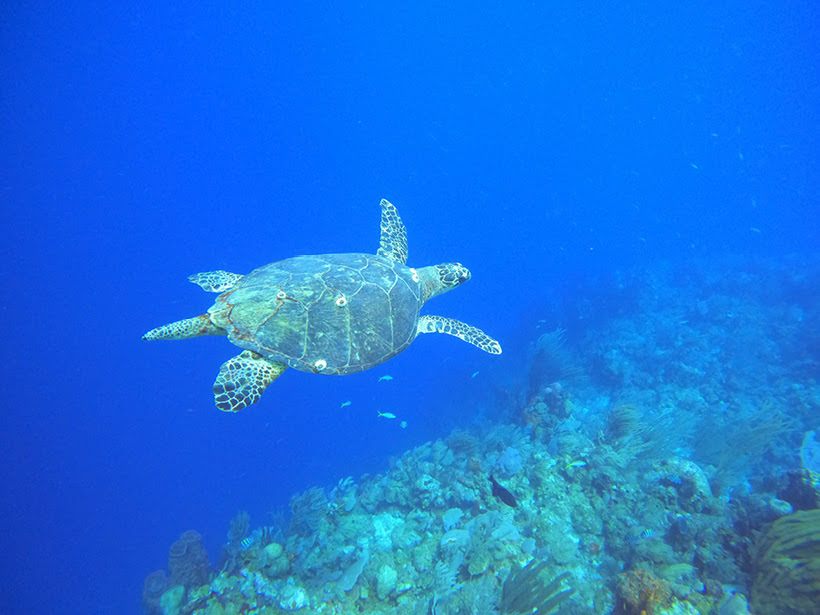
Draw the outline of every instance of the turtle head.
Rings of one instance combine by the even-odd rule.
[[[445,263],[427,267],[417,270],[419,281],[422,286],[423,292],[423,299],[425,302],[429,299],[455,288],[470,279],[471,275],[469,270],[460,263]]]

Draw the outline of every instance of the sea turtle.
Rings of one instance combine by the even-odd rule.
[[[206,335],[225,335],[244,351],[223,364],[212,389],[218,409],[234,412],[257,402],[266,388],[289,367],[305,372],[339,375],[356,373],[378,365],[405,350],[419,333],[448,333],[492,354],[501,354],[500,344],[479,329],[453,319],[419,313],[426,300],[452,289],[470,279],[470,270],[458,263],[448,263],[416,269],[407,266],[406,230],[393,203],[381,200],[381,242],[376,254],[351,253],[298,256],[263,266],[246,275],[215,271],[192,275],[188,279],[207,291],[221,293],[206,314],[158,327],[145,334],[143,340],[182,339]]]

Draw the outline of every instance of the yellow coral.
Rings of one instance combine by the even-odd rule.
[[[667,582],[656,577],[646,569],[638,569],[621,574],[618,590],[623,603],[623,610],[628,615],[654,615],[658,610],[669,602],[671,598],[671,590]]]

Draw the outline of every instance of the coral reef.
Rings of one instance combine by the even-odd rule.
[[[644,570],[643,585],[632,587],[637,605],[661,604],[659,591],[648,596],[652,578],[684,607],[691,602],[705,608],[723,596],[722,585],[743,582],[743,576],[720,544],[730,509],[704,487],[702,469],[672,457],[655,472],[640,472],[620,460],[609,444],[597,444],[579,432],[567,433],[561,449],[578,454],[577,458],[549,448],[515,426],[496,426],[481,437],[459,434],[412,449],[394,462],[387,474],[362,477],[358,483],[346,478],[328,492],[313,489],[292,498],[294,518],[280,541],[265,543],[262,529],[250,533],[241,555],[241,569],[219,573],[211,582],[189,592],[182,611],[201,615],[234,609],[252,612],[322,608],[326,613],[391,612],[399,614],[469,612],[490,613],[495,606],[509,613],[526,606],[525,595],[541,604],[542,609],[558,607],[562,613],[608,612],[625,562],[634,562],[634,570]],[[513,509],[492,497],[488,473],[503,467],[510,475],[504,482],[520,503]],[[556,580],[543,579],[548,569]]]
[[[806,358],[805,314],[819,315],[817,308],[770,300],[785,288],[795,297],[813,297],[799,280],[786,280],[773,269],[728,266],[722,271],[656,271],[609,304],[601,296],[585,304],[585,323],[597,323],[574,336],[579,348],[571,349],[562,329],[534,342],[529,369],[518,375],[519,390],[504,390],[503,421],[454,430],[448,437],[419,445],[393,460],[384,473],[344,478],[331,488],[314,487],[291,497],[289,522],[252,530],[248,519],[235,519],[224,551],[230,556],[215,576],[182,574],[169,560],[170,579],[156,572],[146,580],[143,599],[149,614],[165,607],[186,615],[258,614],[300,610],[330,615],[361,614],[431,615],[555,610],[563,615],[748,615],[746,596],[751,588],[753,614],[805,615],[818,600],[818,511],[791,512],[816,506],[817,427],[820,399],[816,358]],[[518,503],[513,508],[493,497],[489,477],[493,473]]]

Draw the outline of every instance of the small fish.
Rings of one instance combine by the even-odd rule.
[[[471,376],[471,378],[475,378],[479,373],[479,371],[475,371]]]
[[[380,377],[378,381],[380,382],[383,381],[388,381],[393,380],[393,377],[389,375],[384,375]]]
[[[694,163],[690,163],[690,165],[692,168],[697,170],[699,167],[695,164]]]
[[[763,233],[762,232],[759,228],[755,227],[750,227],[750,231],[759,234]]]
[[[492,495],[508,506],[513,507],[517,507],[517,504],[516,500],[510,491],[498,484],[492,475],[490,475],[489,479],[492,485]]]
[[[400,426],[403,429],[407,427],[407,421],[401,421]]]
[[[565,470],[567,470],[571,468],[583,467],[587,465],[588,464],[584,461],[580,460],[576,460],[569,463],[565,466]]]
[[[377,411],[378,417],[380,417],[388,419],[393,419],[397,418],[395,414],[389,412],[385,412]]]
[[[350,401],[344,401],[346,402],[342,402],[340,407],[343,408],[344,408],[351,405],[353,403]]]
[[[648,528],[644,528],[640,533],[632,538],[631,542],[637,542],[643,540],[647,540],[651,538],[655,535],[656,531]]]
[[[248,537],[244,538],[240,543],[241,548],[244,550],[248,549],[253,543],[253,537]]]

